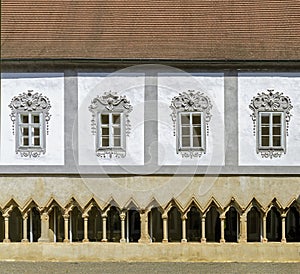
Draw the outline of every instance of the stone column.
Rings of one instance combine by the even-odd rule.
[[[281,216],[282,220],[281,218],[282,222],[282,237],[281,241],[282,243],[286,243],[286,233],[285,228],[286,228],[285,226],[286,214],[282,214]]]
[[[247,213],[245,213],[240,216],[240,236],[238,242],[241,243],[246,243],[247,241]]]
[[[89,215],[85,214],[82,216],[84,220],[84,240],[83,238],[82,242],[89,242],[88,235],[88,216]]]
[[[102,222],[103,236],[101,241],[103,242],[107,242],[107,229],[106,225],[107,219],[107,214],[102,214]]]
[[[168,219],[167,212],[165,215],[165,212],[162,216],[163,222],[163,238],[162,242],[165,243],[169,242],[168,241]]]
[[[266,226],[267,221],[266,223],[267,215],[266,213],[263,217],[263,237],[262,241],[263,243],[267,243],[268,242],[266,234],[267,234],[267,224]]]
[[[140,243],[149,243],[151,242],[150,237],[148,231],[148,212],[147,212],[143,210],[143,211],[140,212],[141,231],[141,235],[139,240],[137,241]]]
[[[38,240],[38,242],[50,242],[49,235],[49,216],[45,211],[41,216],[41,236]]]
[[[126,242],[125,235],[125,224],[126,214],[127,213],[123,212],[120,214],[121,224],[121,237],[120,241],[121,243],[125,243]]]
[[[182,217],[182,236],[181,243],[185,243],[187,242],[186,235],[186,221],[187,217],[188,216],[184,215]]]
[[[23,238],[21,242],[26,243],[30,242],[29,241],[27,235],[27,225],[28,215],[26,212],[23,216]]]
[[[201,219],[202,231],[201,243],[206,243],[205,230],[205,223],[206,215],[204,214]]]
[[[225,243],[225,238],[224,234],[225,236],[225,230],[224,232],[225,228],[225,218],[226,218],[224,214],[222,214],[220,215],[221,227],[221,234],[220,243]]]
[[[69,243],[70,241],[68,237],[69,223],[69,214],[65,214],[63,215],[64,221],[64,241],[62,242],[66,243]]]
[[[3,213],[4,220],[5,226],[5,237],[3,241],[3,242],[7,243],[11,242],[9,238],[9,214],[4,215]]]

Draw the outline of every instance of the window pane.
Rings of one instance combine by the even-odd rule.
[[[103,137],[102,140],[102,146],[104,147],[108,147],[109,145],[109,138],[107,137]]]
[[[27,137],[23,138],[23,144],[24,146],[28,146],[29,144],[29,139],[30,138]]]
[[[114,138],[114,146],[119,146],[117,147],[121,146],[121,139],[119,138]]]
[[[39,146],[40,144],[40,139],[38,138],[34,138],[34,144],[35,146]]]
[[[109,124],[109,115],[107,114],[102,114],[101,117],[101,123],[104,124]]]
[[[113,114],[112,116],[113,120],[113,124],[120,124],[120,114]]]
[[[188,126],[189,127],[186,126],[184,127],[182,127],[182,135],[186,135],[189,136],[190,134],[190,127]]]
[[[281,146],[281,137],[279,136],[274,136],[273,139],[273,146]]]
[[[264,146],[269,146],[269,137],[266,137],[262,136],[261,141],[261,145]]]
[[[201,137],[200,136],[198,137],[193,137],[193,147],[201,147]]]
[[[193,114],[192,117],[192,121],[193,125],[197,125],[195,124],[200,125],[201,123],[201,115],[199,114]]]
[[[182,137],[182,147],[190,147],[190,137]]]
[[[40,121],[39,117],[40,119],[39,115],[34,115],[32,116],[33,120],[32,118],[34,124],[35,123],[39,123],[40,122],[39,119]]]
[[[201,127],[193,127],[193,136],[200,136],[201,134]]]
[[[40,129],[38,128],[34,128],[34,136],[39,136],[40,134]]]
[[[115,135],[120,135],[121,131],[120,133],[120,128],[116,127],[114,129],[114,135],[117,136]]]
[[[24,123],[28,123],[28,115],[24,114],[22,115],[21,116],[21,122]]]
[[[28,136],[29,134],[28,128],[23,128],[22,131],[22,135],[24,136]]]
[[[262,127],[262,129],[260,130],[262,130],[261,134],[264,135],[269,135],[269,127]]]
[[[262,114],[261,118],[261,122],[264,124],[269,124],[269,114]]]
[[[105,136],[109,136],[109,128],[102,128],[102,135]]]
[[[279,114],[273,114],[273,124],[281,124],[281,115]]]
[[[184,125],[190,125],[190,115],[188,114],[182,114],[181,117],[181,124]]]
[[[281,127],[279,126],[275,127],[273,127],[273,135],[281,135]]]

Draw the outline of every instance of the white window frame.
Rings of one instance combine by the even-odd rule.
[[[100,112],[98,113],[97,126],[97,141],[96,145],[98,150],[115,149],[120,149],[124,150],[124,133],[123,135],[124,130],[123,113],[121,112]],[[109,146],[103,146],[102,141],[103,134],[102,133],[103,126],[101,120],[102,115],[108,115],[109,117],[109,123],[104,125],[109,129]],[[116,146],[114,143],[114,137],[115,135],[113,134],[114,128],[118,128],[113,123],[113,115],[116,115],[114,114],[120,115],[120,122],[119,126],[120,130],[120,146]]]
[[[203,128],[204,123],[203,120],[203,113],[201,112],[179,112],[178,115],[178,128],[177,132],[179,133],[178,136],[178,150],[181,151],[188,151],[192,150],[199,151],[204,151],[205,145],[205,132]],[[190,131],[189,134],[190,142],[190,146],[183,146],[182,141],[183,136],[182,129],[182,122],[181,124],[182,119],[180,118],[184,115],[189,115],[190,117],[190,122],[189,127]],[[201,142],[200,146],[194,146],[193,142],[194,132],[193,130],[194,126],[192,120],[193,115],[196,115],[194,114],[200,115],[200,134]]]
[[[259,112],[259,119],[258,126],[259,130],[258,139],[258,146],[260,150],[264,150],[264,149],[268,150],[271,149],[280,150],[284,150],[285,144],[285,133],[284,135],[285,129],[284,116],[284,112]],[[273,136],[274,138],[273,129],[273,116],[276,115],[280,115],[280,139],[281,143],[280,146],[277,146],[273,145]],[[269,118],[269,125],[268,123],[269,131],[269,135],[268,133],[269,139],[269,146],[263,146],[262,143],[262,135],[263,137],[262,130],[263,127],[262,122],[262,117],[264,116],[268,116]]]

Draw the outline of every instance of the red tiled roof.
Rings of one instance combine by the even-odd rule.
[[[300,60],[300,1],[290,0],[255,0],[251,1],[221,0],[217,1],[199,0],[106,0],[91,1],[69,0],[1,0],[1,58],[8,58],[120,58],[147,59],[151,58],[164,59],[244,60]]]

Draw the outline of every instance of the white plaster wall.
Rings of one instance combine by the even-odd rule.
[[[64,73],[3,73],[1,76],[1,147],[0,164],[5,165],[64,165]],[[41,93],[49,98],[51,106],[50,112],[51,116],[49,123],[49,133],[46,137],[46,153],[37,158],[22,157],[18,154],[15,153],[15,136],[12,132],[12,122],[10,118],[11,109],[8,107],[13,97],[29,90]]]
[[[144,74],[128,73],[129,74],[78,73],[78,139],[79,165],[144,165],[144,91],[145,79]],[[134,109],[129,114],[129,118],[131,126],[131,132],[129,137],[126,137],[126,157],[122,158],[101,158],[96,156],[95,149],[95,137],[91,132],[91,124],[92,114],[88,108],[94,98],[108,91],[116,92],[120,95],[125,95]]]
[[[238,73],[238,95],[239,111],[238,115],[239,131],[239,165],[262,166],[298,166],[300,162],[299,154],[300,155],[300,102],[300,73]],[[286,140],[287,144],[287,153],[282,155],[281,158],[262,158],[261,155],[256,153],[256,136],[253,135],[253,123],[251,117],[251,111],[249,107],[252,98],[263,91],[267,91],[267,89],[274,89],[275,92],[278,91],[289,97],[290,97],[293,108],[291,111],[292,116],[289,125],[289,135]]]
[[[224,147],[224,77],[223,73],[211,73],[185,74],[162,74],[164,73],[158,75],[158,145],[158,165],[205,165],[220,166],[224,165],[225,160]],[[182,158],[181,154],[176,154],[176,138],[173,134],[173,122],[170,116],[172,112],[170,108],[172,98],[179,95],[179,93],[189,90],[201,91],[209,97],[213,106],[211,111],[212,117],[209,123],[209,136],[206,136],[206,154],[204,154],[199,158]]]

